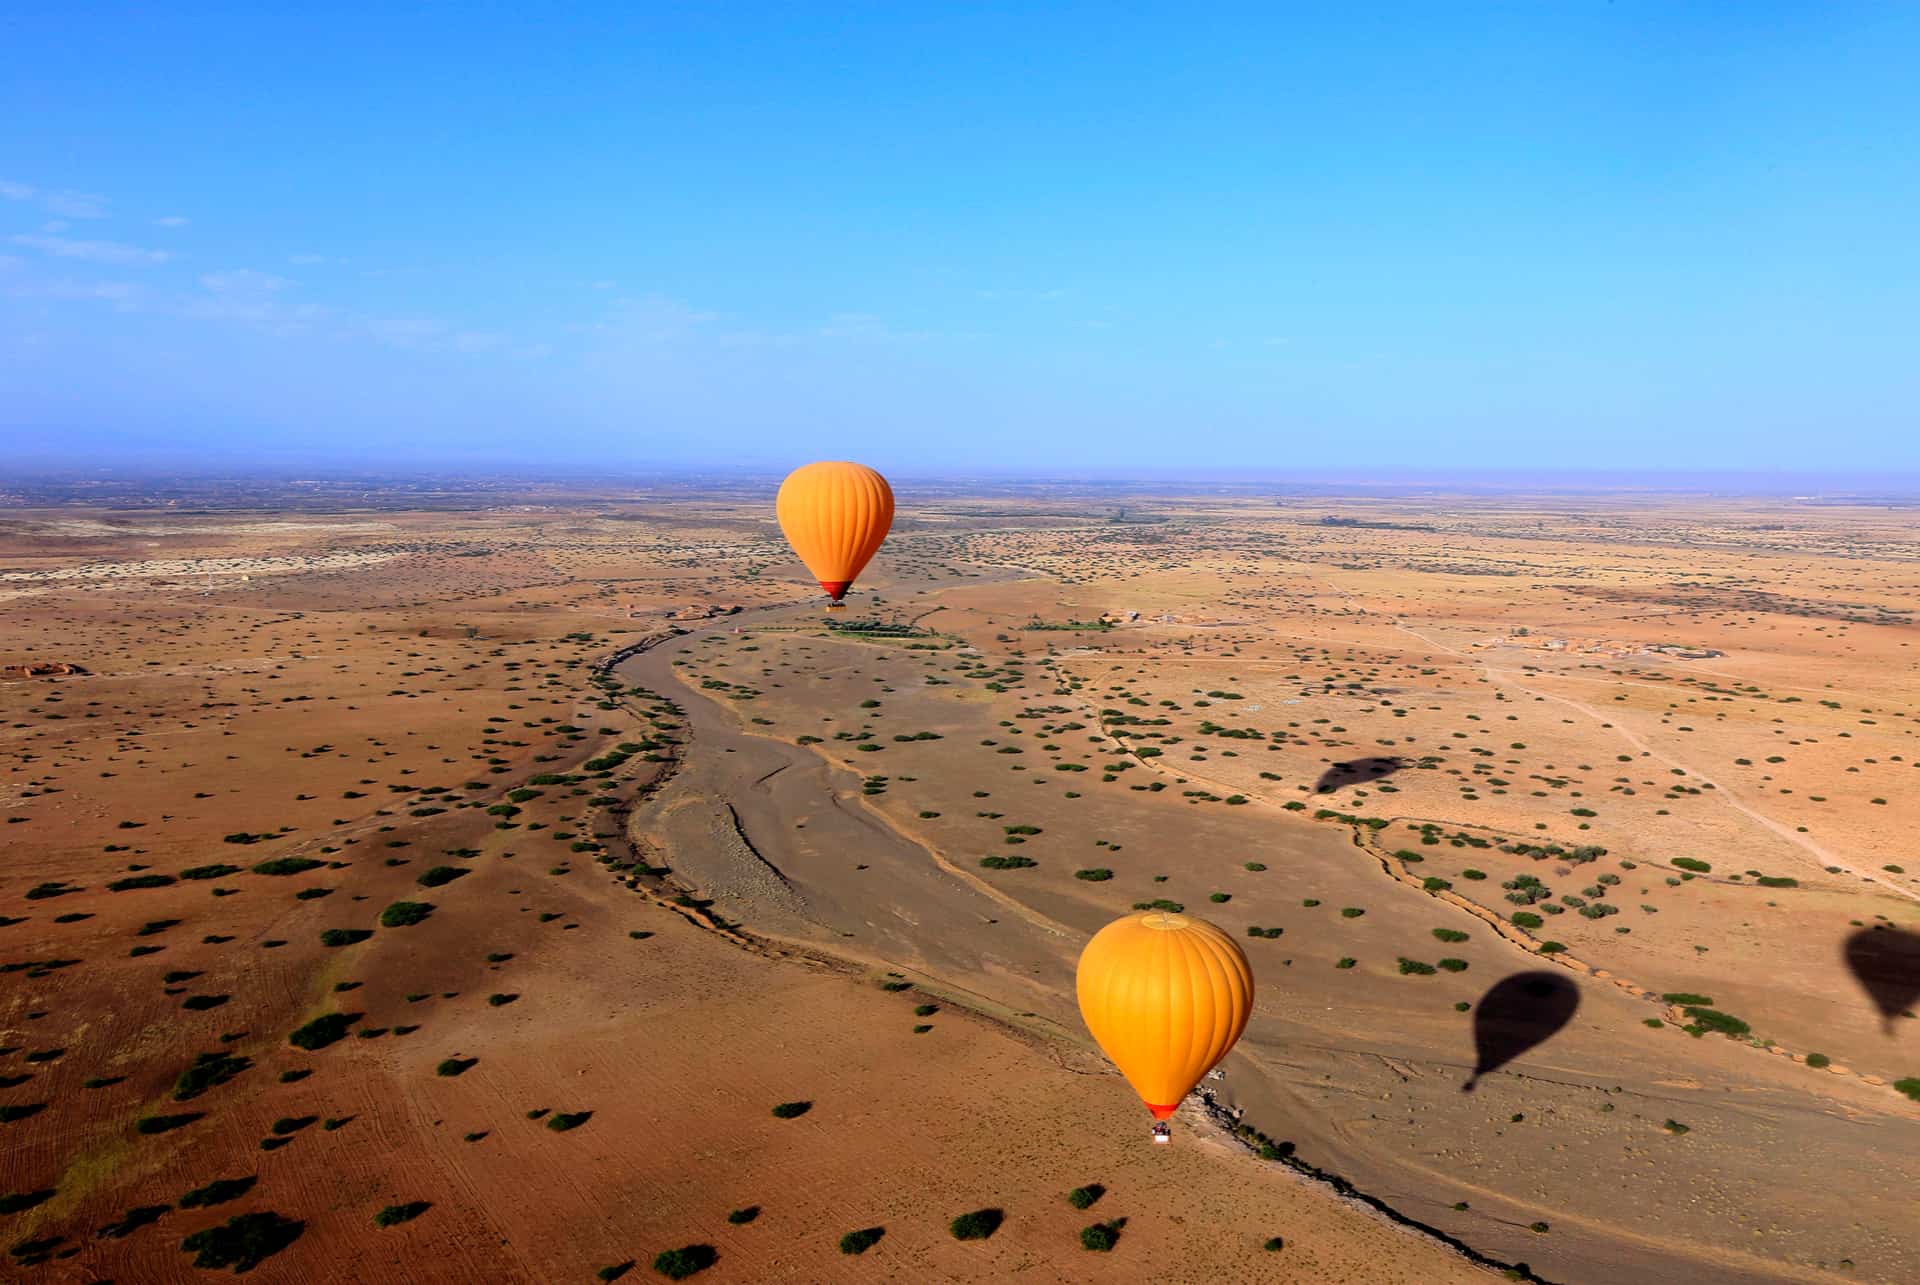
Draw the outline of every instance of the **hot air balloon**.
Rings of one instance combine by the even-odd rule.
[[[1255,985],[1248,960],[1238,945],[1219,928],[1191,915],[1154,910],[1128,915],[1105,926],[1082,950],[1077,969],[1078,1002],[1087,1028],[1159,1122],[1171,1117],[1182,1099],[1229,1050],[1244,1031],[1251,1009]],[[1167,1136],[1164,1123],[1155,1127],[1156,1141]]]
[[[830,598],[830,609],[838,609],[848,588],[883,542],[891,524],[894,505],[891,489],[884,477],[869,467],[846,461],[812,462],[793,471],[782,483],[776,501],[776,514],[788,542]]]

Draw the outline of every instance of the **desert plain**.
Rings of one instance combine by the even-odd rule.
[[[1747,1282],[1920,1280],[1920,626],[1920,528],[1901,502],[1684,493],[901,483],[893,535],[833,618],[773,524],[772,480],[565,488],[240,485],[127,495],[15,491],[0,513],[0,1277],[30,1281],[545,1281],[660,1280],[663,1265],[709,1281],[965,1280]],[[1156,902],[1206,917],[1243,943],[1259,985],[1248,1033],[1153,1147],[1146,1113],[1079,1024],[1072,986],[1077,951],[1104,922]],[[1511,978],[1557,997],[1554,1021],[1476,1027],[1481,1003]]]

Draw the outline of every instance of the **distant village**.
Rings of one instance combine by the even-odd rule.
[[[1469,645],[1476,648],[1504,646],[1551,652],[1570,652],[1605,656],[1620,659],[1648,656],[1664,656],[1678,659],[1695,660],[1721,657],[1725,653],[1716,649],[1669,643],[1644,643],[1613,639],[1585,640],[1535,635],[1523,627],[1504,637],[1480,640]]]

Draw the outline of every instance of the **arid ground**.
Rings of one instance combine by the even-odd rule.
[[[1898,504],[1666,494],[1148,493],[906,485],[892,538],[831,623],[772,523],[771,487],[585,492],[403,487],[312,495],[241,488],[173,503],[21,495],[0,511],[0,1258],[4,1280],[169,1282],[250,1267],[262,1280],[528,1282],[654,1279],[664,1251],[713,1281],[965,1280],[1745,1282],[1920,1279],[1920,525]],[[1083,1032],[1071,994],[1077,950],[1104,921],[1155,901],[1185,906],[1243,941],[1260,986],[1248,1034],[1155,1148],[1145,1112]],[[950,1224],[977,1210],[992,1234],[961,1240]]]

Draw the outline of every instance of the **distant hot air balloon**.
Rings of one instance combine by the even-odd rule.
[[[889,484],[879,473],[863,465],[847,461],[813,462],[794,470],[781,484],[776,501],[777,518],[788,542],[831,599],[831,607],[839,607],[845,592],[886,538],[895,508]]]
[[[1255,988],[1250,966],[1241,948],[1220,929],[1194,916],[1155,910],[1128,915],[1105,926],[1083,949],[1077,968],[1077,994],[1082,1017],[1097,1042],[1159,1121],[1171,1117],[1181,1100],[1239,1039],[1249,1018]]]

